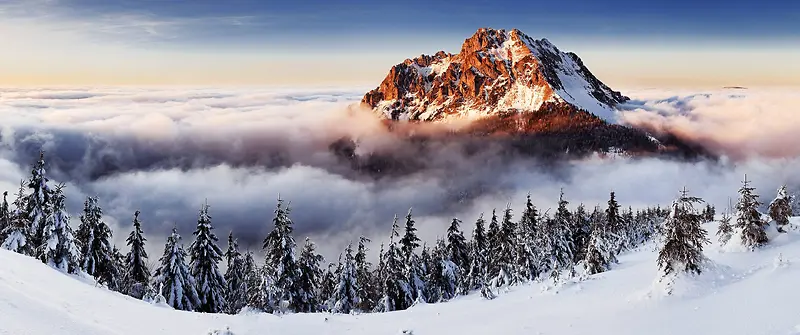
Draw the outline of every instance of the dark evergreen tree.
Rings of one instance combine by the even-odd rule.
[[[337,272],[336,270],[337,264],[329,263],[327,268],[324,272],[321,280],[319,292],[319,298],[322,303],[321,309],[325,311],[329,311],[333,309],[334,303],[333,297],[337,282]]]
[[[601,213],[597,207],[592,216],[592,232],[589,239],[586,256],[584,263],[586,274],[590,275],[607,271],[615,260],[611,235],[608,231],[608,222],[602,212]]]
[[[43,230],[47,220],[50,216],[52,212],[52,203],[51,199],[52,191],[47,183],[49,181],[46,175],[44,153],[40,152],[39,160],[35,163],[32,169],[30,178],[27,185],[30,191],[29,195],[25,202],[26,206],[25,215],[31,225],[29,229],[31,235],[30,238],[31,249],[34,253],[43,250],[43,246],[45,239]],[[34,255],[41,259],[41,254]]]
[[[713,222],[716,214],[716,210],[715,207],[710,204],[707,204],[702,214],[705,222]]]
[[[298,260],[300,275],[298,283],[300,290],[300,301],[298,304],[299,308],[298,312],[306,312],[311,313],[316,312],[320,309],[321,301],[318,294],[323,275],[323,271],[320,267],[320,263],[324,260],[323,256],[317,254],[315,244],[307,237],[302,251]]]
[[[397,217],[395,216],[392,227],[388,249],[384,255],[385,269],[383,288],[381,301],[376,311],[388,312],[398,310],[403,310],[411,306],[415,299],[410,286],[406,278],[406,258],[403,251],[396,241],[399,239],[399,228],[397,222]],[[416,241],[411,241],[412,246]]]
[[[412,303],[419,300],[424,300],[424,282],[423,278],[424,272],[416,250],[420,245],[420,240],[416,234],[415,222],[412,216],[412,211],[410,208],[405,218],[406,220],[405,224],[404,235],[400,241],[402,255],[405,266],[405,276],[408,287],[407,291],[411,294]]]
[[[766,223],[762,218],[758,208],[761,204],[758,200],[758,195],[753,193],[755,189],[749,185],[746,175],[742,186],[739,190],[740,197],[736,205],[737,214],[737,220],[734,226],[741,235],[741,241],[744,246],[750,248],[751,250],[766,244],[768,240],[765,230]]]
[[[700,274],[705,257],[703,253],[703,245],[709,243],[706,230],[702,226],[704,217],[694,208],[694,204],[699,204],[703,202],[700,198],[688,196],[685,187],[679,198],[673,202],[671,215],[667,218],[664,228],[664,242],[659,252],[657,262],[660,270],[664,276],[683,272]]]
[[[7,199],[8,192],[4,190],[3,195],[3,199],[1,204],[0,202],[0,237],[4,237],[3,233],[11,224],[11,216]]]
[[[543,255],[548,248],[545,244],[548,241],[539,226],[540,217],[537,209],[532,202],[529,194],[527,195],[526,207],[522,214],[515,233],[515,243],[513,251],[515,268],[512,274],[514,282],[522,282],[533,280],[538,277],[540,271],[547,271],[547,258]]]
[[[379,294],[374,285],[375,281],[372,277],[372,273],[370,269],[372,265],[367,260],[367,254],[368,249],[366,243],[370,242],[370,240],[362,235],[359,240],[358,248],[354,259],[356,272],[356,280],[358,284],[358,293],[357,291],[358,302],[357,309],[364,312],[368,312],[373,310],[379,298]]]
[[[2,233],[3,241],[1,248],[29,256],[33,255],[30,225],[26,212],[27,205],[26,204],[27,198],[24,193],[25,184],[22,182],[14,202],[14,210],[11,215],[10,224]]]
[[[208,212],[209,204],[204,204],[200,210],[196,229],[193,234],[195,239],[189,248],[189,252],[191,260],[190,267],[190,271],[195,280],[197,292],[199,300],[199,304],[195,307],[196,311],[208,313],[217,313],[224,312],[227,308],[226,294],[227,284],[222,273],[219,271],[218,264],[221,260],[223,254],[221,250],[217,245],[218,238],[213,232],[211,217]]]
[[[550,273],[550,277],[557,280],[561,277],[567,276],[569,277],[574,274],[573,267],[574,244],[573,239],[573,234],[570,229],[573,224],[572,214],[567,207],[568,203],[564,198],[563,189],[558,202],[558,208],[552,220],[547,221],[546,237],[549,239],[548,247],[549,245]]]
[[[476,222],[470,247],[470,264],[468,274],[468,281],[467,290],[480,290],[485,293],[489,290],[488,263],[488,242],[484,227],[485,221],[482,213]]]
[[[247,305],[247,292],[248,291],[247,278],[248,272],[253,270],[247,268],[245,257],[240,253],[237,240],[234,237],[231,231],[228,237],[228,247],[224,255],[227,267],[224,277],[227,284],[226,295],[226,304],[227,308],[226,312],[230,314],[237,314]],[[250,268],[254,265],[250,263]]]
[[[617,255],[626,247],[624,239],[625,233],[625,229],[623,220],[620,215],[619,210],[620,206],[616,200],[615,196],[615,192],[611,191],[604,218],[605,216],[606,224],[605,222],[606,237],[610,245],[612,254]]]
[[[179,310],[194,311],[200,303],[196,288],[195,281],[185,261],[185,252],[180,242],[181,237],[177,232],[177,228],[174,227],[171,234],[167,239],[162,257],[159,259],[160,265],[155,272],[155,280],[157,284],[161,289],[161,293],[165,298],[168,305]]]
[[[274,226],[273,230],[264,242],[264,249],[266,253],[266,264],[274,276],[277,303],[285,303],[290,310],[296,311],[300,309],[301,293],[298,286],[298,282],[300,274],[295,255],[296,242],[292,236],[293,228],[293,223],[289,216],[291,210],[289,206],[284,207],[283,200],[278,198],[278,203],[274,212],[275,215],[273,219]]]
[[[343,262],[340,255],[340,270],[338,274],[337,283],[333,296],[334,303],[333,312],[347,314],[354,310],[359,302],[358,299],[359,284],[357,281],[355,263],[352,251],[352,244],[348,244],[344,254]]]
[[[589,237],[591,233],[591,222],[588,214],[585,209],[584,205],[580,204],[572,216],[571,226],[572,238],[574,244],[573,263],[578,263],[586,258],[586,252],[588,247]]]
[[[66,209],[65,198],[63,191],[64,185],[60,183],[51,194],[52,206],[51,204],[49,214],[45,219],[42,226],[42,238],[43,244],[38,247],[37,254],[41,261],[53,267],[65,272],[74,273],[80,269],[79,264],[79,252],[74,239],[71,227],[69,225],[69,216]]]
[[[792,198],[788,193],[785,184],[778,189],[776,198],[769,204],[769,215],[772,220],[775,221],[778,232],[785,232],[784,227],[789,224],[789,218],[793,215],[791,206]]]
[[[728,243],[731,238],[733,234],[733,227],[731,223],[731,216],[727,210],[726,212],[722,214],[716,234],[720,243],[720,245],[724,245]]]
[[[126,240],[130,250],[127,255],[126,260],[127,273],[126,280],[128,287],[127,293],[132,296],[142,300],[151,277],[150,270],[146,264],[148,257],[145,247],[145,243],[146,239],[143,235],[139,218],[140,211],[136,210],[134,214],[133,223],[133,229]]]
[[[515,267],[515,253],[517,242],[516,234],[517,226],[513,221],[512,210],[509,203],[504,211],[498,241],[499,246],[496,253],[497,261],[499,265],[497,274],[493,275],[492,286],[498,287],[510,284],[513,282]]]
[[[502,252],[502,247],[503,243],[501,239],[502,236],[495,208],[492,211],[492,216],[486,233],[487,247],[487,265],[488,263],[487,275],[489,279],[494,278],[499,274],[501,265],[499,256]]]
[[[446,252],[449,260],[455,264],[455,273],[458,293],[463,294],[468,293],[469,289],[468,283],[469,279],[467,275],[469,270],[469,248],[466,240],[460,228],[461,220],[454,217],[447,231],[447,241]]]
[[[111,289],[117,290],[115,285],[118,281],[116,267],[114,261],[112,246],[110,242],[112,238],[112,233],[109,227],[102,219],[102,210],[99,206],[97,197],[87,197],[84,208],[84,213],[80,216],[81,224],[78,231],[78,240],[81,247],[81,267],[87,274],[91,275],[101,283],[106,285]]]

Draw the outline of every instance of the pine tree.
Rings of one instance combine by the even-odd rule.
[[[607,271],[615,260],[612,241],[607,227],[608,223],[602,213],[596,208],[592,216],[592,232],[589,239],[584,266],[586,270],[586,274],[590,275]]]
[[[15,208],[10,219],[10,225],[3,231],[2,235],[3,239],[2,248],[8,250],[29,256],[33,255],[31,234],[30,229],[30,223],[26,214],[26,203],[27,199],[24,193],[25,186],[23,181],[21,184],[14,203]]]
[[[574,251],[573,233],[569,230],[573,223],[572,213],[567,208],[568,203],[564,198],[563,189],[559,199],[557,211],[553,219],[548,221],[548,228],[546,232],[547,236],[550,240],[548,244],[549,248],[550,268],[551,270],[550,277],[557,280],[565,274],[568,276],[573,276],[573,257]]]
[[[726,245],[731,238],[733,234],[733,227],[731,224],[731,216],[727,210],[721,217],[716,235],[721,245]]]
[[[448,252],[447,245],[443,239],[438,239],[432,253],[433,263],[433,268],[429,280],[429,294],[433,300],[430,302],[442,302],[447,301],[455,297],[458,293],[459,285],[457,265],[450,259],[450,252]]]
[[[298,284],[301,292],[298,312],[305,312],[310,313],[317,312],[321,303],[318,294],[320,284],[324,273],[320,267],[320,263],[324,260],[323,256],[317,254],[315,244],[307,237],[302,251],[298,260],[298,264],[300,271],[300,275]]]
[[[247,298],[247,278],[248,272],[253,270],[246,268],[245,259],[239,251],[238,244],[231,231],[228,237],[228,249],[224,255],[226,260],[227,269],[224,278],[227,284],[226,295],[226,304],[227,308],[226,312],[230,314],[237,314],[241,309],[245,307]]]
[[[605,218],[606,220],[605,227],[608,239],[611,244],[611,251],[613,255],[619,254],[623,249],[627,247],[623,238],[625,229],[623,221],[619,213],[620,206],[616,200],[615,196],[615,192],[611,191],[608,206],[605,212]]]
[[[295,252],[296,243],[292,236],[293,228],[293,221],[289,218],[290,210],[289,206],[284,207],[282,199],[278,199],[278,203],[274,212],[274,229],[264,241],[264,249],[266,253],[266,264],[273,272],[274,277],[277,303],[285,302],[291,310],[296,311],[300,308],[299,304],[301,300],[300,293],[298,286],[298,279],[300,275],[296,261]]]
[[[110,241],[112,238],[112,233],[110,229],[102,219],[102,209],[97,205],[98,201],[97,197],[88,197],[85,202],[84,213],[80,218],[81,222],[78,232],[78,240],[81,247],[81,267],[87,274],[91,275],[101,283],[107,286],[111,289],[117,289],[115,285],[119,279],[116,275],[113,252]]]
[[[488,285],[488,246],[487,239],[484,227],[485,221],[483,218],[483,213],[481,213],[475,225],[473,232],[472,242],[470,245],[470,264],[468,272],[468,279],[467,290],[483,289],[484,287]]]
[[[767,243],[768,239],[764,227],[766,224],[762,218],[758,208],[761,204],[758,200],[758,195],[754,194],[754,188],[749,185],[746,175],[742,186],[739,190],[740,197],[736,205],[737,215],[737,220],[734,226],[741,235],[742,244],[752,250]]]
[[[191,273],[195,280],[199,300],[199,304],[195,308],[198,312],[215,313],[219,313],[226,310],[226,292],[227,284],[223,276],[218,267],[218,263],[222,258],[222,251],[217,245],[218,238],[212,231],[211,217],[208,212],[209,204],[204,204],[200,210],[196,229],[194,233],[195,239],[189,248],[189,253],[191,258],[190,269]]]
[[[788,193],[785,184],[778,189],[776,198],[769,204],[769,216],[776,224],[778,232],[785,232],[784,227],[789,224],[789,218],[793,215],[791,206],[792,198]]]
[[[387,250],[383,257],[385,264],[385,270],[382,296],[380,305],[376,310],[385,312],[408,309],[414,301],[414,297],[405,275],[406,269],[406,263],[403,251],[396,241],[399,237],[399,228],[397,222],[397,216],[395,216],[393,222],[389,245]]]
[[[573,259],[573,263],[577,263],[585,259],[586,253],[588,247],[589,237],[591,233],[591,222],[583,204],[580,204],[572,216],[571,227],[572,237],[574,245]]]
[[[7,199],[8,192],[4,190],[3,195],[3,200],[0,204],[0,237],[4,237],[3,233],[11,224],[11,215],[9,209],[9,205]]]
[[[252,251],[245,252],[243,267],[243,272],[245,273],[246,293],[246,306],[251,308],[269,313],[273,312],[272,305],[273,300],[270,294],[274,292],[274,287],[272,287],[271,282],[267,285],[270,278],[266,272],[265,266],[259,266],[255,263]]]
[[[42,228],[42,238],[44,242],[37,251],[40,260],[45,263],[64,272],[74,273],[78,271],[79,267],[79,252],[74,240],[72,230],[69,225],[69,216],[66,210],[65,197],[63,192],[64,184],[59,184],[53,192],[50,199],[53,201],[49,215],[45,218]]]
[[[134,214],[133,225],[133,229],[126,241],[130,249],[126,257],[126,266],[128,270],[128,276],[125,277],[129,285],[128,294],[132,296],[140,299],[144,296],[146,287],[150,280],[151,275],[150,270],[146,264],[148,257],[145,247],[146,238],[144,238],[139,219],[140,211],[136,210]]]
[[[340,255],[340,270],[338,274],[336,289],[334,291],[334,303],[333,312],[348,314],[355,309],[359,302],[358,299],[359,283],[357,282],[355,264],[352,252],[352,244],[348,244],[344,254],[344,260],[342,263]]]
[[[177,228],[173,227],[172,233],[167,239],[163,255],[159,260],[161,265],[155,272],[156,283],[164,290],[160,293],[165,297],[167,305],[179,310],[193,311],[201,304],[196,289],[195,281],[185,261],[185,252],[180,242],[181,237],[177,232]]]
[[[356,280],[358,284],[358,290],[357,295],[359,303],[356,307],[359,311],[367,312],[374,309],[378,298],[378,294],[374,284],[375,281],[372,276],[370,269],[372,265],[367,260],[367,251],[369,250],[365,245],[371,241],[367,238],[361,235],[354,260],[355,262]]]
[[[333,298],[336,287],[337,281],[336,283],[337,276],[335,267],[337,266],[333,263],[329,263],[327,269],[322,272],[324,272],[319,286],[319,300],[321,301],[322,305],[321,309],[324,311],[329,311],[333,309],[334,303]]]
[[[679,198],[673,202],[671,215],[667,219],[664,228],[664,243],[659,253],[657,261],[660,270],[664,276],[682,272],[700,274],[702,264],[705,259],[703,252],[703,245],[709,243],[706,230],[702,228],[703,216],[695,211],[694,204],[699,204],[703,202],[700,198],[688,196],[685,187]]]
[[[512,274],[515,282],[523,282],[536,279],[540,272],[548,270],[547,266],[546,257],[543,257],[544,250],[549,250],[545,243],[547,242],[539,226],[540,217],[537,208],[533,204],[528,193],[526,207],[521,216],[520,221],[517,225],[515,235],[514,261],[515,269]]]
[[[461,220],[454,217],[447,231],[447,251],[448,259],[454,263],[456,268],[455,274],[457,283],[458,293],[465,294],[469,292],[468,282],[469,278],[467,276],[469,269],[469,248],[466,240],[460,228]]]
[[[115,245],[112,246],[113,268],[111,269],[112,273],[112,277],[116,281],[109,286],[110,288],[116,291],[126,294],[130,289],[130,285],[127,278],[129,274],[128,272],[127,261],[126,257]]]
[[[40,152],[39,160],[35,164],[31,172],[31,176],[27,185],[30,190],[26,203],[25,216],[28,218],[31,225],[29,229],[31,235],[30,242],[32,251],[43,250],[43,245],[46,239],[44,236],[44,228],[47,218],[52,214],[51,201],[52,191],[47,183],[49,181],[46,176],[44,153]],[[42,254],[37,254],[38,259],[42,257]]]
[[[488,278],[494,278],[499,274],[501,265],[499,256],[502,252],[502,244],[500,227],[495,209],[492,209],[492,216],[486,233],[487,247],[487,257],[486,261],[488,266],[487,273]]]
[[[513,277],[516,277],[515,270],[515,250],[518,243],[516,235],[517,225],[513,222],[512,211],[509,203],[504,211],[498,240],[498,247],[496,255],[499,266],[497,274],[492,277],[493,286],[498,287],[509,284],[513,281]]]
[[[418,256],[415,251],[420,245],[420,240],[416,234],[415,222],[412,216],[412,210],[409,209],[406,219],[404,235],[400,241],[402,254],[405,266],[405,276],[412,303],[420,299],[424,299],[424,291],[423,270]]]

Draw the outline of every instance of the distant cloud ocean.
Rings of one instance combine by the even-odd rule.
[[[39,149],[46,149],[51,179],[65,182],[74,227],[86,195],[98,195],[118,244],[124,244],[134,210],[140,209],[153,258],[160,254],[164,237],[174,223],[184,235],[192,231],[201,203],[207,198],[218,237],[232,231],[256,251],[271,225],[272,211],[278,196],[291,201],[298,239],[308,236],[317,241],[323,254],[333,258],[357,231],[373,239],[373,253],[388,235],[393,214],[403,215],[412,206],[425,241],[439,236],[454,215],[470,226],[480,213],[505,207],[509,201],[518,208],[528,191],[543,210],[555,205],[562,186],[572,207],[582,202],[588,206],[605,203],[609,191],[616,191],[622,204],[636,206],[656,203],[667,204],[685,184],[695,195],[724,207],[746,173],[767,202],[781,183],[800,185],[799,117],[794,113],[800,104],[800,93],[780,90],[721,90],[704,92],[647,90],[623,92],[633,98],[618,116],[621,122],[673,132],[698,142],[726,157],[720,162],[679,163],[650,159],[594,159],[570,164],[557,174],[539,170],[525,158],[500,166],[475,161],[447,148],[437,148],[423,171],[381,179],[359,176],[331,152],[329,144],[345,135],[358,138],[360,151],[403,150],[401,141],[383,130],[374,119],[347,106],[360,99],[363,89],[239,89],[115,88],[31,89],[0,89],[0,189],[15,193],[21,179],[26,178]]]

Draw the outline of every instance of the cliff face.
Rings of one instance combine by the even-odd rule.
[[[433,55],[423,55],[394,66],[379,86],[364,96],[362,103],[373,109],[383,117],[394,120],[441,121],[455,118],[475,120],[489,118],[507,112],[536,112],[546,104],[567,106],[577,111],[585,111],[605,120],[613,119],[613,106],[628,99],[599,81],[583,64],[577,55],[561,51],[545,39],[535,40],[516,29],[508,31],[482,28],[464,42],[459,53],[454,55],[441,51]]]

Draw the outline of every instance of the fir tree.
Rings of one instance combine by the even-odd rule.
[[[236,314],[247,305],[247,280],[248,271],[252,271],[252,269],[247,269],[244,256],[239,252],[238,244],[233,235],[233,232],[230,232],[228,238],[228,248],[224,254],[226,261],[227,268],[224,277],[227,284],[226,295],[226,304],[227,308],[226,312],[230,314]]]
[[[11,215],[9,209],[9,205],[7,199],[8,192],[4,190],[3,195],[3,200],[0,204],[0,237],[4,237],[3,233],[11,224]]]
[[[317,254],[315,244],[307,237],[302,251],[298,260],[298,264],[300,271],[300,275],[298,285],[300,289],[300,301],[298,304],[299,309],[298,312],[306,312],[310,313],[317,312],[321,303],[318,294],[323,274],[320,264],[324,259],[321,255]]]
[[[481,214],[476,222],[473,232],[472,242],[470,246],[470,264],[468,272],[468,282],[467,289],[469,290],[482,289],[488,285],[488,246],[487,239],[484,227],[485,221],[482,212]]]
[[[102,219],[102,209],[97,205],[98,200],[97,197],[88,197],[85,202],[84,211],[80,218],[81,222],[78,232],[78,240],[81,247],[81,267],[87,274],[91,275],[101,283],[106,285],[111,289],[117,289],[115,284],[118,280],[111,243],[112,233],[110,229]]]
[[[30,178],[27,185],[30,190],[26,203],[25,215],[29,220],[30,226],[29,230],[31,234],[30,243],[33,251],[42,250],[46,239],[44,236],[44,228],[47,219],[52,212],[51,203],[51,197],[52,191],[47,184],[48,180],[46,176],[44,153],[40,152],[39,160],[35,163],[32,169]],[[42,258],[41,253],[35,256]]]
[[[191,259],[190,268],[191,274],[195,280],[199,301],[198,305],[195,307],[196,311],[210,313],[219,313],[226,310],[226,292],[227,284],[222,274],[218,268],[218,263],[222,258],[222,251],[217,245],[218,238],[212,231],[211,217],[208,212],[209,204],[204,204],[200,210],[196,229],[194,233],[195,239],[189,248],[189,252]]]
[[[544,250],[549,250],[545,244],[547,241],[541,229],[538,229],[540,217],[537,209],[532,202],[529,194],[527,195],[526,207],[521,216],[520,221],[516,227],[515,237],[514,260],[515,270],[512,274],[515,282],[523,282],[535,279],[539,275],[540,271],[546,271],[547,267],[546,257],[543,257]]]
[[[406,219],[403,239],[400,240],[402,256],[404,260],[405,268],[405,276],[408,287],[408,291],[413,302],[419,299],[424,299],[424,290],[423,271],[421,263],[415,250],[420,246],[420,240],[416,234],[415,222],[412,216],[412,210],[409,209]]]
[[[612,242],[607,226],[608,224],[603,214],[596,208],[592,216],[592,232],[590,236],[586,254],[586,258],[584,262],[586,273],[590,275],[607,271],[615,260]]]
[[[132,296],[140,299],[144,296],[146,287],[150,280],[151,275],[150,270],[146,264],[148,257],[145,247],[145,243],[146,239],[143,235],[139,218],[140,211],[136,210],[134,214],[133,225],[133,229],[126,240],[130,250],[127,255],[126,260],[126,264],[128,272],[127,281],[129,287],[128,294]]]
[[[487,247],[487,257],[486,261],[488,266],[487,273],[488,278],[494,278],[500,273],[500,258],[499,256],[502,252],[502,244],[500,227],[495,209],[492,209],[492,216],[486,233]]]
[[[705,259],[703,252],[703,245],[709,243],[706,230],[702,228],[703,216],[695,211],[694,204],[699,204],[703,202],[700,198],[688,196],[685,187],[679,198],[673,202],[671,215],[667,219],[664,228],[664,244],[659,252],[657,262],[660,270],[664,276],[682,272],[700,274],[702,264]]]
[[[572,238],[574,244],[573,263],[577,263],[585,259],[586,253],[588,247],[589,237],[591,233],[591,222],[583,204],[580,204],[572,216],[571,226]]]
[[[352,252],[352,244],[348,244],[344,256],[344,260],[342,263],[340,255],[340,270],[338,274],[337,283],[334,293],[334,303],[333,312],[348,314],[355,309],[358,302],[358,297],[357,293],[359,289],[356,274],[355,263]]]
[[[758,208],[761,204],[758,200],[758,195],[753,193],[754,188],[749,185],[746,175],[742,186],[739,190],[740,197],[736,205],[737,215],[737,220],[734,226],[741,235],[742,244],[746,247],[753,249],[767,243],[767,237],[764,226],[767,224],[762,218]]]
[[[193,311],[201,304],[196,289],[196,283],[185,261],[185,252],[180,242],[181,237],[177,232],[177,228],[173,227],[172,233],[167,239],[163,255],[159,260],[161,265],[156,269],[155,274],[156,283],[163,288],[161,294],[165,297],[166,303],[176,309],[180,310]]]
[[[557,211],[553,219],[548,221],[546,234],[550,240],[549,244],[550,267],[551,271],[550,276],[557,280],[565,274],[568,276],[573,276],[573,253],[574,248],[573,235],[569,227],[573,225],[572,213],[567,208],[568,203],[564,198],[562,189],[559,200]]]
[[[378,311],[386,312],[406,309],[413,303],[414,297],[405,275],[406,262],[403,252],[396,241],[399,237],[399,228],[397,222],[397,216],[394,217],[389,245],[387,250],[383,257],[385,264],[385,270],[382,297]]]
[[[63,193],[64,184],[59,184],[51,195],[52,205],[50,213],[45,219],[42,228],[42,235],[43,243],[36,252],[40,260],[45,263],[62,271],[72,273],[78,272],[79,266],[79,252],[74,240],[72,230],[69,225],[69,216],[65,207],[65,197]]]
[[[497,274],[493,276],[493,286],[498,287],[503,285],[510,284],[514,276],[514,272],[515,250],[518,243],[515,233],[517,229],[517,225],[513,222],[512,211],[509,203],[504,211],[498,240],[498,247],[496,255],[499,265]]]
[[[607,204],[608,206],[605,212],[605,221],[606,219],[605,227],[607,238],[611,244],[611,252],[615,255],[619,254],[623,249],[627,247],[623,238],[625,229],[624,224],[619,212],[620,206],[616,200],[614,191],[610,192],[610,197]]]
[[[275,210],[273,219],[274,229],[264,241],[264,249],[266,253],[266,264],[272,272],[274,278],[277,303],[285,302],[291,310],[297,311],[301,306],[297,305],[301,302],[300,292],[298,287],[299,269],[296,262],[295,252],[296,242],[292,236],[293,228],[293,223],[289,216],[291,210],[289,206],[284,207],[282,199],[278,199],[278,203]]]
[[[15,198],[14,205],[15,209],[11,215],[10,224],[1,234],[3,238],[2,248],[25,255],[33,255],[31,240],[30,224],[25,211],[26,207],[26,197],[24,193],[25,186],[23,181]]]
[[[793,215],[791,206],[792,198],[788,193],[785,184],[778,189],[776,198],[769,204],[769,215],[772,220],[775,221],[778,232],[785,232],[784,227],[789,224],[789,218]]]
[[[726,212],[722,214],[716,234],[720,243],[720,245],[726,245],[731,238],[733,234],[733,227],[731,224],[731,216],[727,210]]]
[[[328,311],[332,310],[334,303],[333,298],[336,287],[337,281],[336,283],[337,276],[336,265],[332,263],[329,263],[327,268],[324,272],[321,279],[319,290],[319,298],[322,304],[322,308],[324,311]]]
[[[370,249],[365,245],[371,241],[367,238],[361,235],[356,254],[354,258],[356,275],[356,280],[358,284],[358,289],[357,296],[359,301],[357,306],[358,310],[366,312],[373,310],[378,299],[378,295],[370,269],[372,265],[367,260],[367,252]]]
[[[446,250],[449,260],[455,264],[456,270],[455,272],[458,290],[460,294],[465,294],[469,291],[467,273],[469,270],[469,249],[465,238],[460,228],[461,220],[454,217],[447,231],[447,243]]]

